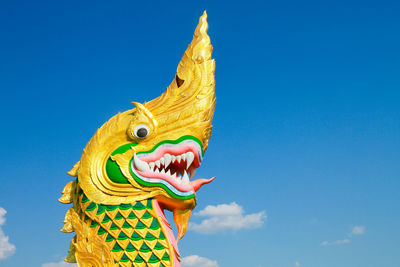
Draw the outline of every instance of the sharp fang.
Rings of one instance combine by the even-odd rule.
[[[164,158],[164,168],[167,168],[171,162],[172,160],[172,158],[170,154],[165,154],[163,158]]]
[[[155,163],[154,162],[150,162],[149,165],[151,171],[154,171]]]
[[[160,163],[163,165],[165,165],[165,161],[163,157],[161,158],[160,159]]]
[[[171,156],[172,158],[172,163],[174,163],[176,159],[177,158],[173,155]]]
[[[182,157],[180,155],[176,157],[177,162],[180,163]]]
[[[187,164],[186,168],[187,170],[192,163],[194,159],[194,154],[191,152],[187,152],[186,155],[187,160]]]
[[[167,175],[171,176],[171,173],[169,169],[166,173]]]
[[[190,184],[189,178],[187,173],[188,172],[184,171],[184,174],[182,178],[182,185],[186,185]]]
[[[158,159],[156,162],[155,160],[155,164],[159,169],[160,167],[160,161]]]
[[[186,153],[182,154],[181,153],[181,157],[183,161],[186,161]]]
[[[163,169],[161,169],[160,172],[161,174],[165,174],[165,170]]]
[[[149,165],[145,162],[140,160],[136,155],[136,152],[134,155],[134,163],[138,170],[143,171],[148,171],[150,170]]]
[[[161,172],[157,169],[155,169],[154,173],[158,173]]]

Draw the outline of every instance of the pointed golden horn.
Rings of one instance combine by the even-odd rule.
[[[196,28],[194,35],[193,40],[186,52],[191,57],[193,61],[197,63],[201,63],[206,60],[211,60],[212,48],[210,39],[207,33],[208,27],[207,18],[207,14],[205,10],[203,14],[200,18],[198,26]]]
[[[178,66],[176,76],[166,91],[159,97],[147,103],[146,107],[155,115],[161,114],[172,107],[183,103],[198,95],[199,97],[207,95],[211,93],[214,98],[214,78],[215,62],[211,58],[213,48],[210,41],[210,38],[207,33],[208,27],[206,10],[200,18],[198,26],[196,27],[192,42],[190,44],[186,50]]]
[[[207,32],[208,28],[207,17],[207,13],[204,11],[195,30],[192,41],[186,50],[178,66],[176,74],[174,79],[165,92],[159,97],[145,104],[146,108],[150,110],[153,115],[157,117],[160,127],[174,123],[178,120],[184,125],[192,127],[197,127],[201,133],[198,137],[203,141],[204,147],[207,147],[208,140],[211,132],[211,121],[213,116],[216,99],[214,91],[215,85],[214,75],[215,67],[215,62],[211,57],[213,49]]]

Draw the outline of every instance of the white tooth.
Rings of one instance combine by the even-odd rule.
[[[182,184],[182,179],[179,177],[176,178],[178,183],[181,184]]]
[[[165,161],[163,156],[161,159],[160,157],[160,161],[161,165],[165,165]]]
[[[183,161],[186,161],[186,153],[182,154],[181,153],[181,157]]]
[[[169,169],[166,173],[167,175],[171,176],[171,173]]]
[[[155,169],[154,173],[158,173],[161,172],[157,169]]]
[[[188,172],[184,171],[184,174],[182,178],[182,185],[186,185],[190,184],[189,178],[187,173]]]
[[[171,162],[172,160],[172,158],[170,154],[165,154],[164,157],[164,167],[167,168]]]
[[[176,159],[176,156],[172,155],[171,158],[172,156],[172,163],[174,163]]]
[[[156,165],[159,169],[160,165],[160,161],[158,160],[156,161],[155,162]]]
[[[152,172],[154,170],[155,164],[154,162],[150,162],[149,165],[149,166]]]
[[[177,162],[180,163],[181,160],[181,156],[180,155],[176,157]]]
[[[165,174],[165,170],[163,169],[161,169],[160,172],[161,174]]]
[[[194,159],[194,154],[191,152],[187,152],[186,155],[187,160],[187,164],[186,168],[187,170],[192,163]]]
[[[138,170],[143,171],[148,171],[150,170],[149,165],[145,162],[140,160],[136,155],[136,152],[134,155],[134,163]]]
[[[177,179],[176,174],[176,173],[172,174],[171,173],[171,177],[174,179]]]

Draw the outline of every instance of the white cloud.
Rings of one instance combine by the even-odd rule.
[[[299,267],[300,265],[300,264],[297,260],[295,263],[295,267]]]
[[[354,226],[352,229],[351,235],[363,235],[365,232],[365,226]]]
[[[198,212],[194,213],[195,216],[204,217],[210,217],[205,219],[198,224],[196,223],[190,223],[190,229],[200,233],[206,234],[210,234],[215,233],[222,230],[231,229],[231,230],[248,229],[261,227],[267,217],[265,210],[258,213],[249,214],[245,215],[242,207],[234,202],[228,204],[222,204],[215,206],[209,205],[204,209]]]
[[[337,240],[333,242],[334,245],[347,244],[351,242],[351,240],[349,239],[345,239],[341,240]]]
[[[6,219],[5,220],[5,215],[7,212],[4,208],[0,207],[0,260],[6,259],[8,257],[14,254],[16,249],[15,245],[11,244],[9,241],[9,237],[5,235],[3,231],[1,226],[5,223]]]
[[[320,243],[320,247],[321,246],[336,245],[347,244],[351,242],[351,240],[349,239],[344,239],[342,240],[337,240],[332,242],[324,241]]]
[[[59,262],[46,263],[42,264],[42,267],[76,267],[79,265],[75,264],[68,263],[64,261],[61,261]]]
[[[329,242],[328,241],[324,241],[320,243],[320,246],[325,246],[329,245]]]
[[[181,264],[182,262],[182,267],[219,267],[217,261],[212,260],[196,255],[192,255],[183,258]]]

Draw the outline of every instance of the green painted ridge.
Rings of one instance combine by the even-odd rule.
[[[112,250],[112,252],[118,252],[123,250],[120,245],[116,242]]]
[[[140,221],[137,222],[139,223],[137,223],[135,228],[138,229],[143,229],[147,227]]]
[[[114,236],[113,238],[109,233],[106,238],[106,242],[110,242],[114,240]]]
[[[138,250],[142,252],[148,252],[152,250],[146,245],[147,244],[143,242],[143,243],[140,249]]]
[[[85,210],[88,211],[93,211],[96,207],[97,209],[97,204],[93,202],[91,202],[86,208]]]
[[[151,257],[150,257],[148,262],[151,263],[156,263],[160,261],[160,259],[156,256],[153,254],[152,253]]]
[[[102,223],[106,223],[110,221],[112,219],[106,214],[103,219],[102,222]]]
[[[155,246],[154,245],[154,249],[159,250],[165,249],[165,247],[158,242],[157,242]]]
[[[125,255],[127,254],[124,253],[120,260],[120,261],[125,263],[131,260]]]
[[[138,217],[131,211],[129,215],[128,214],[128,219],[135,219]]]
[[[137,251],[136,250],[136,248],[130,243],[129,242],[125,250],[129,252]]]
[[[163,232],[161,231],[159,236],[158,239],[165,240],[165,236]]]
[[[154,218],[151,225],[150,224],[150,229],[155,230],[156,230],[160,228],[160,226],[156,219]]]
[[[110,230],[114,230],[118,229],[118,226],[113,222],[110,227]]]
[[[97,210],[96,215],[100,215],[105,212],[105,209],[103,205],[98,205],[98,209]]]
[[[145,237],[145,240],[151,241],[156,239],[157,238],[153,235],[149,233],[147,233]]]
[[[166,260],[164,261],[170,260],[170,259],[169,255],[165,252],[162,258],[162,260]]]
[[[123,219],[124,218],[120,212],[117,212],[114,219],[117,220]]]
[[[120,240],[125,240],[129,238],[122,230],[119,234],[117,239]]]
[[[144,205],[139,201],[134,204],[136,205],[133,205],[132,209],[137,210],[142,210],[146,208],[146,206]]]
[[[103,227],[100,226],[98,230],[98,234],[97,232],[98,235],[102,235],[107,232],[106,231]]]
[[[98,222],[94,220],[93,219],[90,225],[90,228],[94,228],[94,227],[98,226]]]
[[[131,225],[128,224],[127,221],[125,221],[122,226],[122,228],[127,229],[132,228]]]
[[[134,241],[137,241],[143,239],[142,237],[135,232],[134,232],[131,237],[130,239]]]
[[[81,200],[82,203],[85,203],[89,201],[89,200],[86,195],[83,195],[82,199]]]
[[[148,199],[147,202],[146,206],[147,208],[152,210],[153,209],[152,200],[153,199]]]
[[[119,209],[123,210],[127,210],[131,208],[132,208],[132,204],[128,203],[129,204],[121,204],[119,205]]]
[[[106,210],[108,211],[112,211],[118,208],[118,205],[105,205]]]
[[[148,219],[154,217],[147,211],[143,214],[142,219]]]
[[[145,262],[144,261],[144,259],[138,254],[135,259],[134,262],[139,263]]]

